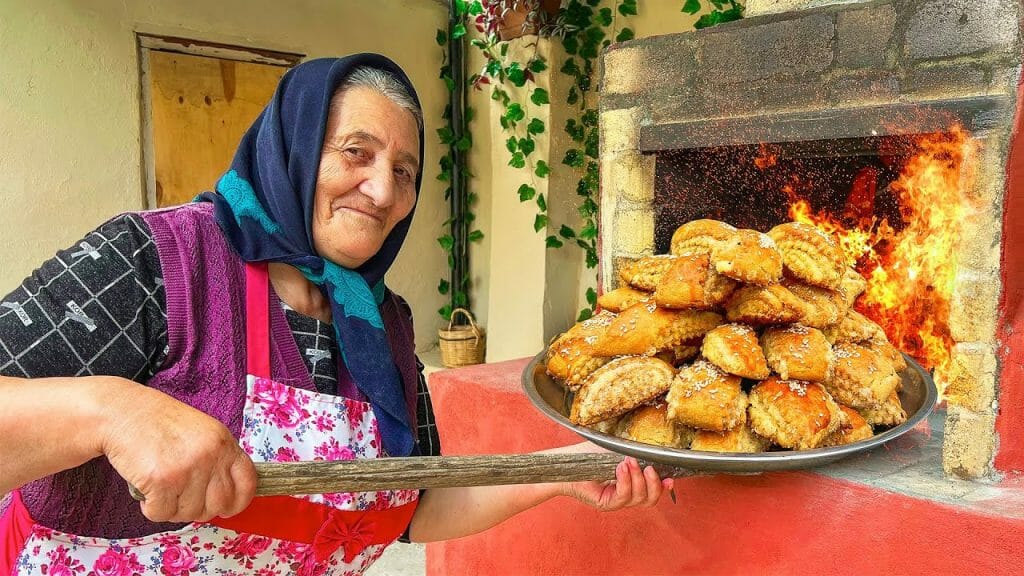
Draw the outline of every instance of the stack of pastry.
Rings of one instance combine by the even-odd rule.
[[[682,225],[672,237],[671,253],[625,262],[620,266],[621,287],[599,297],[600,314],[571,328],[552,342],[547,355],[547,372],[575,393],[570,418],[573,423],[641,442],[705,451],[758,452],[773,449],[807,449],[845,444],[872,436],[876,427],[894,426],[907,420],[897,394],[905,361],[878,326],[852,307],[867,282],[847,264],[836,240],[812,226],[794,222],[782,224],[765,233],[740,229],[716,220],[698,220]]]

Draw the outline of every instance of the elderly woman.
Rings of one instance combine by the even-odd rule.
[[[570,495],[601,510],[653,504],[670,483],[628,458],[618,467],[615,482],[389,491],[255,498],[255,461],[331,460],[437,454],[437,441],[416,417],[430,410],[413,344],[411,314],[405,303],[382,283],[408,232],[420,186],[423,138],[421,110],[409,80],[395,64],[379,55],[363,55],[307,62],[286,73],[270,103],[243,138],[229,171],[197,202],[182,207],[118,216],[45,264],[1,303],[0,325],[0,494],[11,491],[0,507],[0,574],[347,574],[363,572],[391,542],[406,532],[412,540],[427,541],[469,535],[556,495]],[[129,483],[145,495],[140,505],[129,494]]]

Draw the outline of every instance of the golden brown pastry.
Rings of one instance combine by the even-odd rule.
[[[907,421],[907,415],[901,403],[897,394],[893,392],[886,401],[879,406],[869,408],[861,409],[860,414],[864,417],[865,421],[874,426],[896,426]]]
[[[701,219],[685,223],[675,231],[671,240],[670,250],[672,254],[677,255],[685,253],[705,254],[709,255],[718,242],[728,239],[737,229],[732,226],[720,221],[709,219]]]
[[[725,372],[746,378],[758,380],[768,377],[769,370],[763,350],[759,344],[757,334],[750,326],[732,323],[720,326],[708,332],[705,336],[702,348],[702,355]]]
[[[787,280],[782,283],[793,294],[803,302],[803,315],[799,322],[812,328],[823,329],[837,323],[845,316],[848,307],[845,299],[840,292]]]
[[[822,446],[836,446],[848,444],[869,438],[873,436],[873,431],[871,425],[856,411],[844,405],[840,405],[840,410],[845,414],[845,422],[839,429],[830,435],[823,441]]]
[[[692,360],[698,356],[700,352],[700,341],[694,341],[695,344],[685,343],[667,350],[660,351],[655,356],[676,367]]]
[[[773,227],[767,234],[773,239],[781,254],[784,266],[793,276],[809,284],[834,290],[839,290],[846,266],[844,254],[835,239],[813,226],[797,222],[790,222]]]
[[[630,356],[614,359],[597,370],[586,379],[575,396],[570,413],[570,421],[575,424],[587,426],[625,413],[666,393],[672,384],[676,372],[670,365],[661,360],[649,357]]]
[[[877,407],[888,399],[900,383],[900,379],[889,361],[873,350],[857,344],[843,343],[833,347],[835,363],[832,378],[825,383],[827,389],[839,402],[859,410]]]
[[[553,341],[548,349],[546,357],[546,368],[549,375],[564,382],[566,386],[575,391],[592,372],[609,361],[611,357],[603,357],[595,354],[593,348],[599,335],[607,329],[615,315],[609,312],[603,311],[587,320],[578,323]]]
[[[802,318],[805,307],[804,302],[781,284],[772,284],[764,287],[754,286],[745,286],[733,293],[726,306],[726,317],[729,321],[746,323],[755,325],[786,324],[796,322]]]
[[[615,289],[605,293],[598,297],[597,302],[601,309],[613,312],[618,313],[634,304],[647,301],[652,297],[652,293],[639,290],[627,286]]]
[[[689,446],[691,450],[718,452],[749,453],[757,453],[766,451],[771,444],[768,440],[756,434],[750,429],[749,424],[743,424],[725,432],[697,431]]]
[[[822,330],[828,339],[834,344],[841,343],[862,343],[877,340],[885,341],[886,337],[881,327],[857,311],[850,309],[842,319],[837,323]]]
[[[663,402],[653,406],[641,406],[626,416],[629,422],[620,435],[624,438],[643,443],[678,448],[687,448],[696,431],[694,429],[682,426],[667,418],[667,405]]]
[[[747,395],[742,390],[740,378],[723,372],[713,364],[704,360],[698,360],[691,365],[682,367],[672,383],[667,395],[668,417],[682,425],[704,430],[727,431],[746,421]]]
[[[773,327],[765,330],[760,340],[769,367],[783,379],[789,379],[822,382],[827,379],[832,368],[832,347],[820,331],[798,324],[782,327]]]
[[[839,290],[843,295],[846,300],[848,307],[852,307],[857,298],[867,289],[867,283],[864,277],[853,268],[847,267],[841,280]]]
[[[619,436],[626,424],[626,416],[616,416],[611,418],[589,425],[590,428],[608,435],[615,436]]]
[[[719,242],[712,253],[711,259],[717,272],[744,283],[763,286],[778,282],[782,276],[782,257],[771,238],[757,231],[744,229],[739,230],[726,240]]]
[[[688,310],[671,310],[657,307],[653,302],[636,304],[626,309],[615,318],[604,333],[599,336],[594,344],[594,353],[599,356],[652,355],[662,350],[667,350],[702,336],[708,331],[721,323],[722,317],[718,314],[711,312]]]
[[[882,333],[882,337],[874,339],[867,343],[866,346],[878,353],[884,358],[890,362],[897,373],[903,372],[907,367],[905,359],[902,353],[896,348],[884,337],[884,333]],[[902,388],[898,385],[897,390]]]
[[[686,253],[677,257],[673,265],[663,274],[654,294],[654,301],[658,306],[677,309],[713,309],[726,300],[736,287],[735,281],[716,272],[710,265],[710,258],[705,254]]]
[[[654,291],[661,277],[673,264],[675,257],[670,255],[656,255],[642,257],[635,260],[625,260],[621,262],[618,272],[621,280],[627,285],[642,291],[650,292]]]
[[[798,449],[809,449],[817,447],[843,424],[845,416],[831,396],[820,384],[781,379],[771,377],[755,385],[751,390],[749,414],[751,428],[758,434],[785,448]]]

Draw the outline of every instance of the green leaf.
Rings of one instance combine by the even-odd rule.
[[[568,54],[576,54],[579,49],[579,42],[575,36],[567,36],[563,41],[563,47]]]
[[[575,238],[576,235],[574,230],[566,225],[563,224],[560,229],[559,233],[563,238],[570,239]]]
[[[524,156],[528,156],[534,151],[536,146],[535,141],[531,138],[521,138],[518,143],[519,148]]]
[[[542,212],[547,210],[547,206],[546,201],[543,194],[539,194],[537,197],[536,203],[538,207]]]
[[[583,125],[577,122],[575,118],[571,118],[566,122],[565,130],[570,137],[575,142],[582,142],[584,138],[584,133],[585,129]]]
[[[547,177],[550,173],[550,168],[546,162],[542,160],[538,160],[535,171],[536,176],[543,178]]]
[[[601,26],[607,26],[611,25],[612,21],[612,11],[609,7],[605,7],[600,10],[597,15],[596,20]]]
[[[638,15],[637,8],[637,4],[636,0],[624,0],[618,7],[618,12],[624,16],[635,15]]]
[[[506,73],[510,82],[517,87],[522,87],[526,82],[526,72],[520,67],[518,62],[513,62],[510,66],[505,69]]]
[[[700,11],[701,7],[700,0],[686,0],[683,7],[681,11],[688,14],[695,14]]]
[[[534,228],[537,233],[546,227],[548,221],[548,217],[546,215],[538,214],[535,217]]]
[[[576,321],[581,322],[585,321],[591,318],[593,314],[592,310],[588,308],[583,308],[579,313]]]
[[[574,76],[580,72],[580,70],[574,58],[568,58],[565,62],[560,70],[561,73],[569,75]]]
[[[525,117],[525,113],[522,107],[519,103],[511,103],[506,110],[505,116],[512,122],[517,122],[521,120]]]
[[[549,235],[546,239],[546,248],[560,248],[563,246],[563,242],[553,235]]]
[[[583,157],[578,149],[568,149],[562,161],[563,164],[576,168],[582,167],[584,162]]]
[[[468,297],[466,293],[462,291],[456,291],[453,296],[453,303],[455,307],[466,307],[468,303]]]
[[[592,7],[596,7],[600,2],[600,0],[586,0],[587,4]]]
[[[455,143],[456,147],[459,151],[465,151],[469,150],[472,146],[472,142],[470,136],[467,134],[461,138]]]
[[[597,293],[592,287],[587,289],[586,294],[586,300],[592,307],[597,305]]]
[[[585,225],[580,231],[579,238],[586,240],[596,238],[597,234],[597,229],[595,221],[588,221]]]
[[[506,42],[507,43],[502,43],[499,49],[500,54],[503,58],[507,55],[508,49],[508,43]]]
[[[436,130],[437,134],[443,144],[451,144],[454,139],[454,134],[450,126],[445,126]]]
[[[495,77],[499,75],[502,71],[501,62],[495,59],[490,59],[485,66],[485,70],[487,75],[491,77]]]
[[[459,23],[453,28],[452,33],[452,39],[456,40],[466,35],[467,31],[466,27],[463,23]]]
[[[467,239],[470,242],[478,242],[484,238],[483,232],[479,230],[473,230],[468,234]]]
[[[524,155],[520,152],[516,152],[512,157],[508,163],[508,165],[514,168],[523,168],[525,165],[525,159]]]
[[[478,15],[483,13],[483,8],[481,2],[477,1],[469,2],[468,9],[468,14],[473,15]]]
[[[508,138],[506,142],[506,147],[510,153],[515,153],[518,149],[518,142],[517,137],[513,136]]]
[[[524,202],[534,198],[536,193],[535,189],[527,184],[522,184],[518,190],[519,198],[520,202]]]
[[[592,109],[588,109],[582,116],[581,120],[584,126],[592,127],[596,127],[598,123],[598,114],[596,110]]]
[[[533,118],[530,122],[527,127],[527,133],[531,135],[538,135],[544,132],[546,127],[544,122],[538,118]]]
[[[443,30],[438,29],[436,35],[436,40],[437,44],[443,46],[447,41],[447,33]]]
[[[550,100],[547,90],[537,87],[533,92],[530,98],[532,102],[536,105],[542,105],[549,104]]]
[[[453,79],[446,75],[443,78],[446,88],[449,92],[453,92],[455,89],[455,83]]]
[[[547,69],[548,67],[544,59],[540,57],[537,57],[530,61],[528,66],[529,70],[535,73],[540,73]]]
[[[454,243],[454,238],[450,235],[445,235],[436,239],[444,250],[451,251],[453,247]]]
[[[449,304],[444,305],[446,306],[441,307],[438,311],[439,315],[446,321],[450,320],[453,307]]]
[[[439,293],[443,295],[448,294],[450,286],[447,280],[442,279],[439,284],[437,289]]]
[[[575,86],[570,88],[568,95],[566,100],[569,105],[573,105],[578,102],[579,96]]]
[[[634,31],[629,28],[623,28],[616,37],[615,42],[622,42],[632,40],[635,36]]]
[[[598,258],[595,251],[589,250],[586,253],[585,263],[587,268],[593,268],[597,266],[598,262]]]

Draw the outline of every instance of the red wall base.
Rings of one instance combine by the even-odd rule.
[[[427,572],[431,575],[557,574],[561,575],[756,574],[1024,574],[1024,508],[1008,515],[1001,506],[988,511],[919,499],[813,473],[803,472],[741,477],[719,476],[676,480],[677,505],[666,498],[655,508],[601,514],[567,498],[550,501],[483,534],[427,546]],[[546,419],[522,394],[519,381],[526,359],[434,373],[429,382],[446,455],[524,452],[573,443],[580,438]]]

